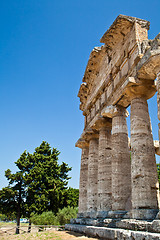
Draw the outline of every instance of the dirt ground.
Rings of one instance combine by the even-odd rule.
[[[32,233],[26,233],[17,235],[13,234],[10,235],[6,234],[0,234],[0,240],[50,240],[48,239],[57,240],[97,240],[97,238],[89,238],[84,236],[84,235],[77,233],[69,231],[64,231],[50,230],[48,231]]]

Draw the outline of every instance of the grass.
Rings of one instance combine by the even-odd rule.
[[[28,233],[17,235],[13,234],[13,235],[0,236],[0,240],[52,240],[86,240],[99,240],[96,238],[88,238],[84,236],[81,234],[73,232],[67,231],[62,231],[50,230],[46,232],[43,232]]]
[[[0,222],[0,227],[3,226],[11,226],[9,225],[14,226],[17,224],[13,222]]]
[[[16,224],[15,222],[0,222],[0,227],[13,226],[13,227],[17,225]],[[28,226],[28,223],[20,223],[21,226]]]
[[[0,240],[52,240],[50,239],[55,240],[88,240],[83,235],[76,233],[65,231],[59,231],[51,229],[46,231],[36,232],[17,234],[19,235],[13,234],[15,233],[15,229],[13,230],[11,235],[3,233],[4,234],[0,234]],[[11,228],[16,226],[16,224],[14,223],[4,223],[0,225],[0,227],[2,226],[7,228]],[[20,225],[23,226],[28,226],[28,224],[24,223]],[[91,240],[94,238],[88,238]]]
[[[18,235],[12,235],[0,236],[0,239],[3,240],[50,240],[48,239],[57,240],[63,240],[63,238],[62,238],[55,233],[53,232],[41,232],[39,233],[31,233],[27,234],[29,233]]]
[[[18,240],[51,240],[49,239],[56,240],[62,240],[62,238],[61,237],[57,235],[56,231],[50,231],[44,232],[46,231],[31,233],[26,233],[18,235],[14,234],[13,232],[15,232],[15,228],[12,232],[13,234],[12,235],[6,234],[0,234],[0,240],[13,240],[11,239]],[[15,227],[16,227],[16,223],[12,222],[0,222],[0,228],[5,228],[5,227],[9,229]],[[20,225],[21,227],[26,226],[28,227],[28,223],[21,223]],[[27,230],[27,228],[24,229]],[[11,233],[10,230],[9,232]]]

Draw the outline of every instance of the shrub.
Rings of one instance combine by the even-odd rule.
[[[57,219],[61,226],[62,225],[63,225],[70,222],[70,219],[75,218],[77,217],[78,209],[79,208],[68,207],[64,207],[66,208],[60,209],[59,210],[57,214]]]
[[[77,216],[78,208],[69,207],[65,207],[65,208],[59,210],[56,216],[55,216],[53,212],[49,211],[50,212],[44,212],[41,214],[40,215],[36,214],[32,215],[31,220],[32,223],[36,225],[63,225],[67,223],[69,223],[71,218],[76,218]]]
[[[56,217],[52,211],[48,211],[50,212],[44,212],[41,214],[40,215],[36,214],[31,217],[31,220],[33,224],[38,225],[58,225],[59,223],[58,224],[57,219]]]
[[[0,220],[3,221],[8,221],[8,217],[6,215],[2,214],[0,214]]]

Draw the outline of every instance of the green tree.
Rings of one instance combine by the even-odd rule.
[[[9,186],[5,189],[6,193],[10,191],[10,199],[14,197],[14,211],[17,211],[17,224],[19,227],[19,220],[21,215],[30,219],[31,213],[40,214],[46,211],[58,212],[58,208],[63,208],[65,205],[65,201],[67,185],[70,178],[67,173],[72,169],[66,163],[58,164],[58,157],[60,153],[56,148],[51,149],[50,145],[47,142],[43,141],[40,146],[36,148],[34,153],[32,154],[24,152],[20,157],[15,163],[19,170],[15,174],[11,174],[11,170],[7,170],[6,176],[9,181]],[[5,202],[2,198],[1,204],[5,207]],[[0,194],[0,200],[1,198],[1,192]],[[29,224],[31,225],[31,220]],[[30,226],[29,229],[30,232]]]
[[[2,213],[7,215],[7,216],[15,214],[17,219],[17,226],[16,231],[17,235],[19,233],[20,219],[21,215],[22,215],[24,210],[25,190],[25,185],[24,174],[22,170],[18,171],[14,174],[12,174],[10,169],[9,169],[5,171],[5,175],[9,182],[9,185],[1,190],[0,191],[0,205],[1,211]],[[20,158],[25,158],[26,153],[23,153]]]
[[[76,189],[69,187],[66,192],[66,207],[68,206],[76,208],[74,207],[78,207],[79,195],[79,189]]]
[[[68,177],[68,172],[72,169],[65,163],[63,161],[61,165],[58,164],[58,157],[60,153],[56,148],[51,149],[50,145],[46,142],[42,142],[41,146],[36,148],[34,154],[28,154],[24,162],[19,159],[16,163],[19,169],[20,169],[26,173],[25,178],[27,188],[26,203],[26,207],[29,216],[32,211],[39,214],[45,211],[53,211],[55,214],[59,208],[63,208],[65,195],[65,191],[67,188],[68,181],[71,177]]]
[[[8,216],[16,215],[17,221],[17,226],[16,231],[17,235],[19,233],[20,221],[21,215],[24,214],[24,203],[26,194],[25,191],[25,178],[24,174],[26,174],[20,169],[15,173],[11,173],[11,171],[12,170],[8,169],[5,171],[5,175],[8,181],[9,181],[9,185],[1,190],[0,191],[0,203],[1,211],[2,213],[7,215]],[[26,152],[24,152],[20,157],[19,161],[20,160],[24,160],[26,157]]]
[[[8,186],[9,187],[2,188],[0,191],[0,210],[1,214],[5,215],[6,217],[6,219],[11,217],[10,216],[14,213],[16,213],[17,209],[17,200],[18,194],[16,190],[15,192],[13,188]]]

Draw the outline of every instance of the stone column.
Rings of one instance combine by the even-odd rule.
[[[129,210],[131,207],[131,164],[130,153],[128,145],[128,133],[126,120],[126,116],[128,116],[128,113],[125,108],[120,107],[116,107],[118,108],[115,108],[114,113],[112,119],[112,149],[113,147],[112,156],[112,210],[124,210],[122,211]]]
[[[98,136],[94,134],[92,134],[90,135],[89,144],[89,151],[88,168],[88,174],[87,197],[87,206],[88,212],[96,212],[97,210],[97,191],[98,173]]]
[[[111,171],[112,173],[111,162],[112,158],[111,139],[111,135],[112,119],[110,118],[106,118],[100,117],[102,118],[99,118],[94,126],[95,129],[99,131],[99,147],[98,168],[98,189],[97,206],[97,210],[99,213],[98,217],[99,216],[106,211],[111,210],[112,204],[112,189],[111,182],[112,176]]]
[[[110,127],[108,123],[108,126],[104,126],[100,128],[99,133],[99,151],[98,170],[98,200],[97,205],[98,211],[106,211],[111,210],[112,202],[112,174],[111,176],[112,169],[111,165],[112,157],[111,138],[111,125]]]
[[[88,161],[89,149],[89,145],[87,141],[81,141],[78,146],[78,147],[82,148],[81,161],[80,177],[79,190],[79,214],[83,214],[83,213],[87,212],[87,192],[88,174]]]
[[[158,119],[160,122],[160,72],[158,72],[157,75],[157,98],[158,112]],[[160,140],[160,123],[158,124],[159,128],[159,142]]]
[[[147,93],[151,94],[152,90],[152,87],[148,88],[144,85],[145,86],[135,87],[133,85],[131,92],[135,94],[132,95],[131,106],[131,141],[132,177],[132,206],[133,210],[132,217],[141,219],[142,217],[147,219],[155,217],[156,211],[153,210],[158,208],[158,180],[156,163],[155,156],[155,150],[154,146],[150,120],[148,109],[147,98],[149,98]]]

